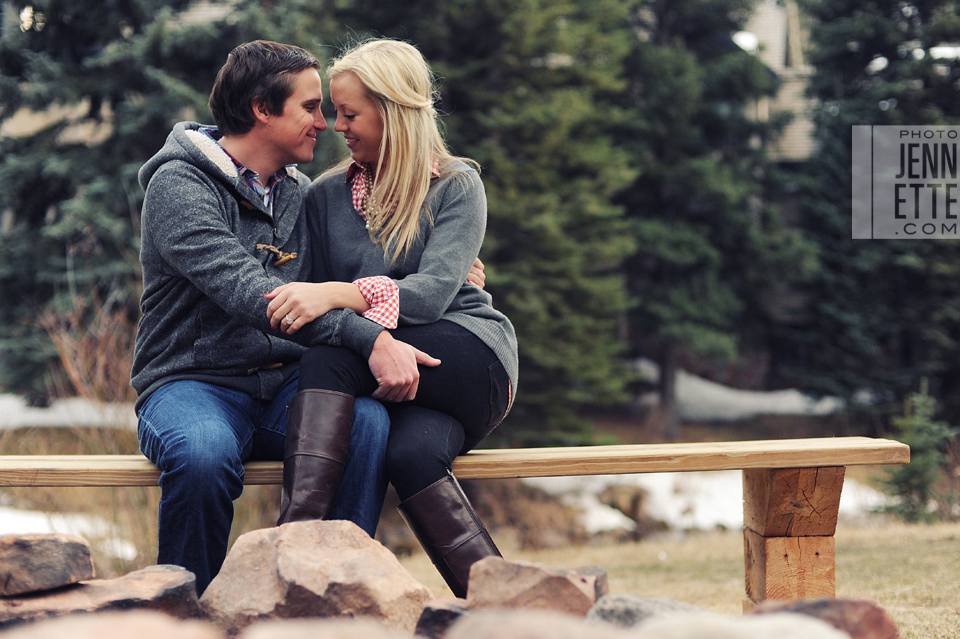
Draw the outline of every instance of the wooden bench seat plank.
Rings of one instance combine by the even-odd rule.
[[[909,462],[909,447],[896,441],[858,437],[782,440],[628,445],[583,447],[479,450],[458,458],[453,465],[455,474],[462,479],[504,478],[730,470],[761,468],[793,468],[862,465],[900,464]],[[0,456],[0,486],[157,486],[160,472],[141,455],[92,455],[86,456],[20,455],[16,456]],[[280,484],[283,465],[279,462],[251,462],[245,465],[245,484]]]
[[[563,448],[479,450],[457,458],[453,465],[454,472],[460,479],[559,476],[734,470],[757,468],[790,468],[836,466],[900,464],[909,462],[909,447],[899,442],[861,437],[781,440],[627,445]]]

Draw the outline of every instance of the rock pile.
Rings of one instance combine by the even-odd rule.
[[[598,566],[565,571],[492,557],[473,566],[467,599],[436,599],[401,566],[394,555],[349,522],[301,522],[249,533],[238,538],[217,578],[198,602],[193,574],[172,566],[154,566],[116,579],[94,580],[88,544],[81,538],[61,535],[0,536],[0,639],[120,639],[309,639],[411,639],[412,635],[434,639],[768,639],[900,639],[896,625],[883,609],[869,601],[828,600],[765,603],[739,618],[726,617],[683,602],[610,593],[606,573]]]
[[[201,616],[193,574],[175,566],[156,566],[137,571],[116,579],[93,580],[93,566],[89,543],[81,537],[60,534],[0,535],[0,630],[27,622],[73,614],[135,609],[159,611],[183,619]]]

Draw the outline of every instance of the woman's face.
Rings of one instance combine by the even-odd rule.
[[[351,72],[346,72],[332,79],[330,85],[331,100],[338,113],[334,130],[343,134],[352,159],[358,163],[374,163],[378,160],[383,132],[382,120],[373,101],[367,97],[366,90],[357,76]]]

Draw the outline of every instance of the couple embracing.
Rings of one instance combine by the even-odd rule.
[[[219,73],[208,103],[216,126],[178,123],[162,148],[139,172],[144,190],[141,254],[144,284],[132,379],[137,392],[140,450],[161,469],[158,563],[180,565],[195,573],[200,594],[217,573],[225,557],[235,501],[242,491],[244,461],[284,460],[280,523],[314,519],[348,519],[374,535],[388,481],[397,488],[401,513],[456,596],[465,597],[470,565],[484,556],[500,554],[450,471],[452,459],[476,446],[505,416],[513,402],[518,372],[516,335],[510,321],[492,306],[478,257],[486,225],[486,200],[475,162],[451,156],[439,132],[432,73],[419,51],[405,42],[375,39],[348,50],[327,69],[338,134],[342,133],[351,156],[312,182],[294,166],[311,161],[318,135],[326,131],[319,61],[298,47],[257,40],[235,48]]]

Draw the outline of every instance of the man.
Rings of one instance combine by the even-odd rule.
[[[284,459],[285,408],[297,391],[298,360],[306,345],[321,343],[347,346],[366,356],[381,385],[376,397],[400,388],[417,388],[417,362],[429,365],[436,361],[394,339],[382,327],[346,309],[333,310],[288,338],[270,327],[264,294],[285,283],[309,278],[306,223],[302,218],[302,190],[309,180],[290,165],[311,161],[317,134],[327,129],[320,108],[322,97],[318,60],[298,47],[260,41],[236,47],[219,73],[209,101],[216,129],[185,122],[176,126],[163,147],[139,172],[144,191],[141,257],[144,285],[132,377],[138,396],[140,450],[161,469],[158,563],[180,565],[195,573],[197,590],[201,595],[224,561],[235,501],[243,489],[243,461]],[[384,408],[371,399],[359,399],[357,403],[341,490],[328,517],[352,520],[373,535],[385,492],[383,458],[389,425]]]

